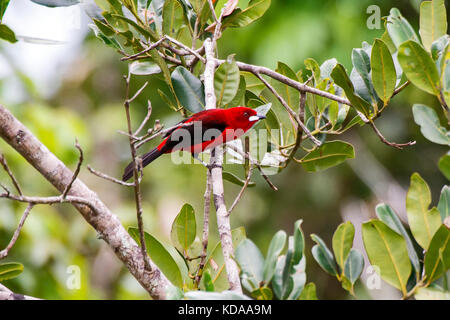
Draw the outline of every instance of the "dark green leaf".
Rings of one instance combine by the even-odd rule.
[[[314,234],[311,235],[312,240],[317,243],[312,249],[312,253],[314,258],[324,271],[334,276],[338,276],[338,272],[335,260],[331,252],[321,238]]]
[[[0,23],[2,19],[7,8],[9,4],[10,0],[0,0]]]
[[[145,241],[147,250],[149,255],[152,260],[159,268],[168,279],[171,283],[179,287],[183,285],[182,275],[178,266],[174,259],[167,249],[155,238],[151,235],[145,232]],[[137,228],[129,227],[128,231],[133,238],[136,242],[140,243],[139,238],[139,232]]]
[[[6,40],[7,41],[13,43],[17,42],[17,39],[14,33],[9,27],[4,24],[0,24],[0,39]]]
[[[174,220],[171,230],[171,238],[173,245],[181,251],[186,251],[194,241],[196,236],[196,223],[195,214],[194,210],[190,204],[184,204],[182,208],[179,213]]]
[[[204,110],[205,105],[204,88],[202,82],[196,77],[188,70],[182,66],[178,66],[172,73],[171,78],[173,85],[174,90],[182,106],[193,113],[196,113]]]
[[[445,225],[441,225],[431,240],[430,245],[426,253],[425,258],[425,271],[427,278],[427,282],[430,283],[437,279],[445,272],[450,268],[450,231]]]
[[[23,272],[24,266],[20,263],[10,262],[8,263],[4,263],[0,264],[0,282],[11,279],[16,277]]]
[[[327,142],[315,150],[311,152],[301,159],[301,163],[305,170],[309,172],[314,172],[326,169],[337,165],[341,163],[350,158],[354,158],[354,150],[352,145],[342,141],[330,141],[332,142]]]
[[[347,97],[356,109],[367,117],[369,117],[371,107],[369,103],[357,95],[355,93],[355,89],[351,81],[344,68],[341,64],[337,64],[332,71],[331,76],[337,85],[341,87],[344,91]]]

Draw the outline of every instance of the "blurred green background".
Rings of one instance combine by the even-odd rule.
[[[404,198],[411,174],[417,170],[431,186],[435,204],[441,187],[446,181],[435,164],[447,149],[425,141],[413,119],[411,109],[413,102],[438,107],[434,98],[410,86],[395,98],[377,124],[388,139],[396,142],[417,141],[416,145],[401,151],[382,144],[369,127],[355,128],[340,138],[355,144],[356,158],[324,172],[310,174],[294,163],[271,180],[280,190],[274,193],[261,178],[255,173],[256,188],[249,188],[231,216],[232,227],[244,226],[248,235],[265,253],[272,235],[281,228],[291,234],[295,220],[304,219],[303,227],[307,240],[307,279],[316,283],[319,299],[350,299],[334,278],[323,272],[312,258],[310,233],[318,233],[330,246],[333,232],[343,219],[351,219],[357,224],[373,215],[375,205],[383,200],[392,204],[400,213],[404,212]],[[127,73],[127,66],[114,51],[100,43],[84,25],[89,21],[84,17],[80,22],[77,39],[58,45],[12,45],[0,43],[0,52],[5,70],[0,70],[0,100],[53,152],[72,168],[77,164],[77,154],[74,144],[76,136],[85,152],[85,163],[118,178],[130,157],[127,138],[116,131],[125,129],[123,74]],[[112,299],[149,298],[145,292],[79,214],[70,205],[53,205],[34,208],[15,247],[4,261],[20,261],[26,268],[21,276],[4,283],[14,291],[47,299]],[[263,18],[246,28],[226,31],[218,44],[221,58],[235,52],[238,60],[275,68],[277,61],[283,61],[296,70],[304,68],[303,60],[311,56],[319,62],[335,57],[349,69],[352,49],[381,36],[383,29],[370,30],[366,25],[368,5],[379,5],[382,16],[388,15],[390,7],[396,6],[417,30],[419,1],[397,0],[273,0],[271,7]],[[205,170],[201,165],[174,165],[168,157],[163,157],[146,169],[143,187],[145,228],[164,242],[168,242],[171,223],[183,204],[187,202],[195,207],[199,228],[202,219]],[[133,192],[90,175],[84,165],[81,177],[108,205],[127,227],[136,225]],[[156,118],[169,125],[180,119],[162,101],[156,91],[160,80],[156,77],[134,76],[133,91],[149,79],[150,85],[132,107],[135,124],[146,114],[146,99],[151,99],[153,106],[152,124]],[[4,142],[0,140],[0,147],[28,195],[55,195],[56,191]],[[16,227],[25,205],[0,200],[0,248],[5,247]],[[50,52],[67,47],[57,65],[51,56],[43,56],[39,63],[44,75],[36,75],[24,66],[31,63],[15,58],[16,50],[38,50],[43,46]],[[72,265],[80,266],[82,283],[79,290],[68,289],[67,282],[70,275],[67,268]],[[27,24],[26,16],[9,7],[4,18]],[[240,188],[225,181],[226,200],[229,206]],[[16,5],[30,14],[38,7],[26,0],[16,0],[10,6]],[[357,294],[360,298],[376,298],[377,294],[366,290],[358,283]],[[211,248],[217,241],[216,222],[211,220]],[[1,170],[0,181],[8,185],[7,175]],[[40,76],[45,77],[46,68],[54,77],[40,81]],[[61,9],[38,8],[53,14]],[[46,18],[34,14],[34,24]]]

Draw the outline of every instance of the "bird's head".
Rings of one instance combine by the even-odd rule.
[[[235,129],[242,129],[246,131],[252,127],[256,123],[260,120],[266,117],[262,115],[258,115],[255,110],[247,107],[239,106],[241,107],[235,107],[227,109],[228,113],[228,121],[231,127]]]

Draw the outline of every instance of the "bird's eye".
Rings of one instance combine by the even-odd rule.
[[[245,117],[249,117],[249,116],[248,112],[245,112],[244,115]]]

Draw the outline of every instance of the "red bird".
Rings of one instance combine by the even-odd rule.
[[[258,121],[265,118],[265,116],[258,115],[256,111],[250,108],[244,107],[235,107],[227,109],[212,109],[199,112],[184,120],[163,136],[165,139],[155,148],[143,155],[142,160],[143,168],[163,154],[181,150],[191,152],[192,156],[197,159],[198,153],[230,141],[237,139],[247,131]],[[133,163],[130,163],[125,169],[122,179],[125,181],[129,180],[133,174]]]

